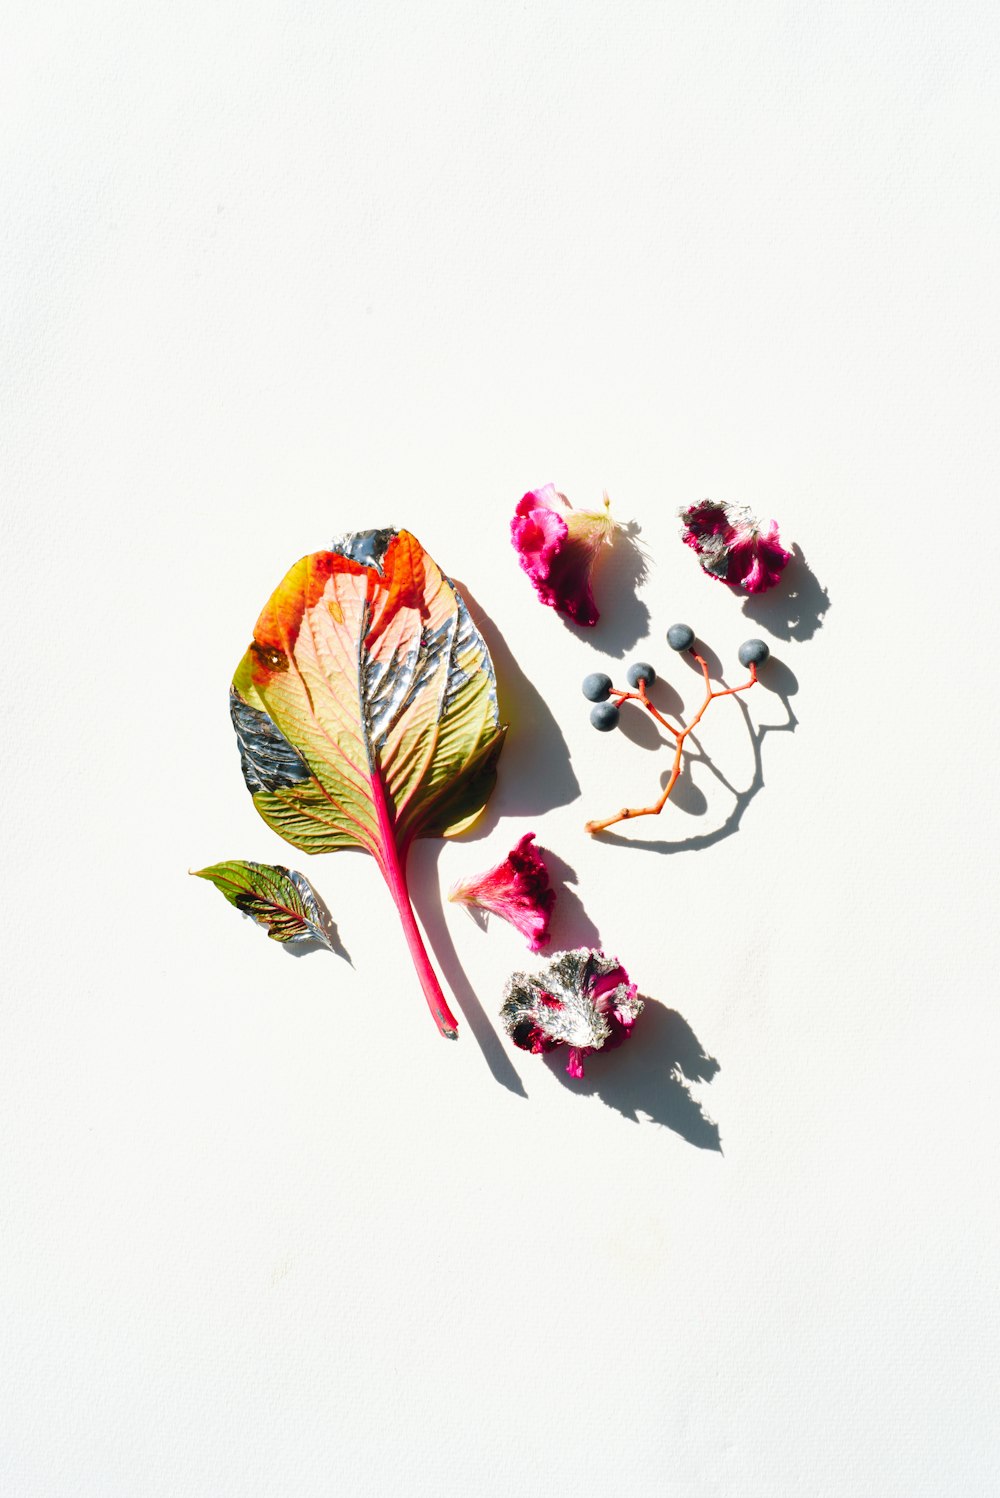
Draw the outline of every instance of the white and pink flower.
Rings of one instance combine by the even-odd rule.
[[[527,940],[531,950],[537,952],[549,939],[549,922],[557,895],[550,885],[547,867],[539,849],[533,845],[535,834],[530,832],[524,835],[501,863],[482,874],[456,882],[448,893],[449,900],[496,915],[512,924]]]
[[[610,516],[607,494],[602,511],[575,510],[567,499],[549,484],[539,489],[526,493],[518,504],[511,525],[511,537],[522,568],[530,578],[540,600],[580,625],[595,625],[599,617],[591,586],[592,572],[602,547],[612,542],[617,523]]]

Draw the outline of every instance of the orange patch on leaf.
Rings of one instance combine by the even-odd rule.
[[[302,558],[290,569],[261,612],[254,630],[255,642],[264,650],[279,650],[290,656],[293,652],[304,613],[320,599],[331,577],[336,574],[363,575],[368,569],[339,553],[325,551]],[[331,604],[331,614],[341,623],[333,609],[340,604]]]
[[[366,640],[367,647],[372,648],[402,607],[416,609],[423,618],[427,612],[425,595],[426,579],[425,564],[426,554],[420,544],[409,532],[402,530],[390,542],[383,559],[383,577],[377,578],[376,609]]]

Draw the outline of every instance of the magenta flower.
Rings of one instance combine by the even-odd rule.
[[[780,544],[777,523],[772,520],[766,527],[748,508],[706,500],[678,512],[684,524],[682,538],[698,555],[703,570],[709,575],[747,593],[761,593],[775,585],[791,556]]]
[[[449,900],[492,913],[509,922],[527,938],[530,949],[536,952],[550,939],[548,924],[556,898],[555,891],[550,887],[547,867],[539,850],[532,845],[535,834],[531,832],[525,834],[500,864],[483,874],[456,882],[449,893]]]
[[[604,509],[599,511],[575,510],[566,498],[549,484],[540,489],[526,493],[518,504],[511,525],[511,536],[522,568],[530,578],[540,600],[580,625],[595,625],[599,617],[591,587],[591,575],[602,545],[611,544],[616,526],[610,515],[608,496],[604,496]]]
[[[535,1053],[548,1052],[563,1044],[570,1048],[566,1071],[574,1078],[584,1077],[584,1057],[597,1050],[614,1048],[628,1038],[645,1005],[618,960],[595,950],[583,948],[554,954],[539,974],[514,973],[507,982],[500,1014],[507,1033],[518,1047]]]

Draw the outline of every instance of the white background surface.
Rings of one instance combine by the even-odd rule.
[[[998,1483],[996,875],[997,25],[994,5],[52,5],[8,6],[2,64],[4,555],[3,1408],[0,1467],[11,1498],[678,1494],[680,1498],[976,1498]],[[241,783],[225,694],[260,607],[291,561],[347,528],[408,525],[489,616],[511,733],[494,802],[471,840],[417,847],[414,896],[464,1020],[457,1045],[434,1033],[375,865],[356,854],[305,860],[260,822]],[[722,838],[734,801],[701,765],[640,850],[589,842],[583,820],[650,795],[665,764],[642,734],[594,735],[577,685],[585,671],[648,656],[692,704],[695,680],[662,636],[686,618],[731,669],[741,639],[767,632],[799,727],[762,740],[763,787]],[[560,945],[599,935],[654,1000],[630,1047],[592,1063],[584,1088],[495,1037],[502,980],[529,957],[509,927],[480,931],[437,890],[500,856],[529,827],[576,874],[554,927]],[[622,553],[597,585],[603,624],[585,641],[536,603],[505,536],[519,494],[550,479],[582,505],[609,489],[619,517],[639,523],[651,570],[636,601]],[[801,620],[780,601],[755,623],[677,541],[676,508],[708,494],[773,512],[809,563]],[[354,968],[318,952],[295,962],[185,871],[231,855],[292,862],[313,876],[334,911]],[[738,788],[755,774],[748,729],[731,701],[705,719],[703,746]],[[779,696],[761,689],[746,702],[755,725],[787,721]]]

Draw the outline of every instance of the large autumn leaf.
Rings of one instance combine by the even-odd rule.
[[[332,549],[303,558],[289,571],[259,616],[252,642],[237,669],[230,695],[245,782],[264,821],[293,845],[312,854],[359,846],[375,857],[395,901],[429,1005],[443,1033],[454,1036],[457,1027],[429,961],[411,907],[406,884],[406,857],[414,837],[454,835],[470,825],[481,812],[493,787],[506,727],[499,722],[495,677],[489,653],[458,592],[412,535],[405,531],[381,530],[350,535]]]

